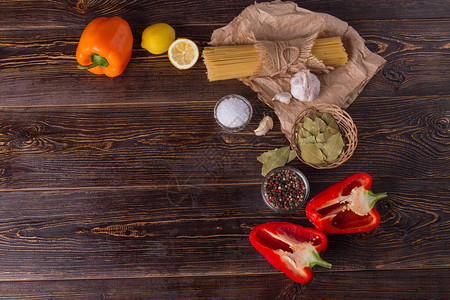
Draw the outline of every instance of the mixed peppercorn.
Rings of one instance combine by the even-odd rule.
[[[287,169],[280,169],[270,173],[264,183],[264,196],[269,205],[276,209],[287,210],[295,210],[300,208],[306,197],[306,190],[305,183],[301,177],[294,171]]]

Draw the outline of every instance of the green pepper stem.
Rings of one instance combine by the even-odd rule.
[[[387,197],[387,193],[383,193],[375,194],[370,190],[368,192],[369,200],[368,198],[369,203],[369,207],[372,208],[374,207],[378,200],[382,199],[383,198]]]
[[[319,265],[323,267],[330,268],[332,267],[332,264],[329,263],[324,260],[320,257],[320,253],[317,251],[313,251],[312,253],[314,257],[314,260],[309,263],[309,267],[312,269],[314,266]]]
[[[90,56],[92,63],[89,65],[85,66],[78,64],[77,68],[80,69],[89,69],[93,68],[97,66],[103,67],[107,67],[108,65],[108,61],[103,57],[95,53],[94,53]]]

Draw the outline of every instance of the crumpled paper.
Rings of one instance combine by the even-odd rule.
[[[302,69],[306,68],[320,72],[328,72],[329,70],[324,64],[311,53],[311,50],[318,35],[317,33],[316,33],[304,38],[298,38],[293,40],[279,41],[257,41],[253,34],[250,40],[254,40],[256,49],[258,49],[262,63],[262,68],[257,77],[274,77],[277,75],[280,77],[290,77]],[[249,78],[243,78],[242,81],[246,84],[254,78],[251,77]]]
[[[292,143],[294,138],[292,129],[298,114],[310,106],[320,103],[330,103],[345,109],[354,101],[369,81],[382,67],[386,61],[378,55],[371,52],[365,45],[364,41],[354,29],[345,22],[328,14],[313,12],[299,7],[293,2],[273,1],[275,2],[256,3],[248,7],[227,25],[214,31],[212,35],[210,45],[215,46],[245,44],[250,44],[260,41],[284,41],[305,38],[314,34],[324,34],[328,36],[340,36],[350,59],[346,65],[339,67],[328,73],[317,74],[321,84],[321,90],[316,99],[311,102],[305,102],[294,100],[286,104],[271,99],[280,92],[290,91],[290,78],[293,74],[286,73],[273,76],[263,76],[239,79],[258,94],[259,99],[274,109],[281,123],[281,130]]]

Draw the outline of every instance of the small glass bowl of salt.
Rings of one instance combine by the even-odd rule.
[[[219,100],[215,106],[214,111],[214,116],[217,122],[221,127],[227,131],[232,132],[237,132],[241,130],[250,122],[252,115],[252,107],[249,101],[244,97],[236,94],[232,94],[223,97]]]

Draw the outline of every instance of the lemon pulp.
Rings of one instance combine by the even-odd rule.
[[[173,42],[170,46],[168,51],[168,55],[169,59],[173,65],[179,69],[187,69],[192,67],[197,62],[199,55],[199,51],[197,45],[192,41],[188,39],[178,39]]]

